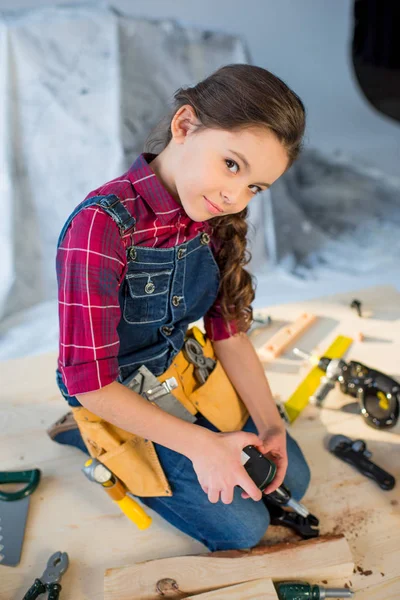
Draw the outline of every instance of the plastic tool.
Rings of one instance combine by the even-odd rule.
[[[59,582],[69,565],[68,553],[64,552],[56,551],[49,559],[45,570],[40,578],[36,578],[33,584],[24,597],[23,600],[34,600],[44,593],[48,592],[48,600],[58,600],[62,587]]]
[[[276,584],[279,600],[318,600],[328,598],[351,598],[355,595],[352,590],[345,588],[327,588],[316,585],[311,585],[307,583],[286,582],[282,583]]]
[[[0,472],[0,485],[17,484],[27,484],[23,488],[16,491],[10,491],[0,490],[0,565],[15,566],[19,564],[21,555],[25,529],[31,494],[35,491],[40,481],[41,473],[39,469],[9,472]]]
[[[283,483],[277,490],[264,496],[263,500],[269,510],[271,517],[271,524],[285,526],[294,530],[305,539],[313,538],[319,536],[319,530],[314,528],[320,523],[314,515],[310,514],[306,507],[293,499],[289,490]],[[276,465],[260,452],[253,446],[250,445],[243,448],[241,455],[242,464],[249,475],[262,492],[272,482],[276,474]],[[294,512],[284,510],[284,507],[290,507]]]
[[[376,482],[384,491],[389,491],[395,487],[395,478],[390,474],[381,468],[369,459],[373,454],[367,450],[366,443],[362,440],[353,440],[343,435],[339,434],[331,437],[328,444],[328,450],[340,459],[356,468],[362,474]]]
[[[310,398],[316,391],[320,384],[321,378],[325,373],[318,367],[318,361],[316,361],[312,369],[295,390],[285,403],[285,408],[291,423],[295,420],[308,404]],[[354,339],[344,336],[338,336],[324,353],[324,356],[334,359],[341,358],[345,353],[352,343]]]
[[[143,530],[147,528],[151,525],[152,519],[136,501],[130,496],[122,482],[104,465],[96,459],[90,458],[85,464],[82,470],[89,480],[101,484],[107,493],[127,517],[136,524],[139,529]]]

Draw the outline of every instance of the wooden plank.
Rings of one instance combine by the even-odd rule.
[[[193,596],[187,597],[187,600],[261,600],[279,600],[275,588],[271,579],[265,578],[256,580],[236,585],[218,589],[210,592]]]
[[[259,356],[262,361],[276,358],[309,327],[316,321],[316,316],[312,314],[305,312],[292,323],[283,327],[274,335],[269,339],[267,343],[258,350]]]
[[[236,550],[228,552],[217,552],[199,556],[185,556],[144,562],[128,567],[108,569],[105,574],[104,600],[159,600],[163,594],[157,591],[157,583],[168,578],[174,582],[168,590],[168,598],[178,599],[226,586],[245,582],[265,577],[277,580],[322,578],[345,578],[353,573],[354,565],[350,548],[344,536],[337,536],[329,538],[319,538],[296,543],[278,544],[274,546],[262,546],[246,551]]]

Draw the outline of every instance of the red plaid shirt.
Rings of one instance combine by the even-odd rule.
[[[118,294],[127,269],[126,248],[130,245],[163,248],[173,247],[195,237],[201,231],[211,232],[209,222],[192,222],[183,209],[161,184],[147,162],[155,156],[150,154],[141,154],[126,173],[91,192],[87,196],[114,194],[122,200],[125,207],[136,218],[136,231],[121,237],[117,225],[109,215],[97,206],[86,207],[74,217],[58,250],[56,260],[58,284],[59,328],[59,349],[58,366],[70,395],[96,390],[114,381],[118,375],[118,362],[119,340],[117,329],[121,316]],[[211,340],[219,340],[227,338],[238,332],[236,322],[226,323],[221,315],[218,297],[204,317],[204,327]],[[215,255],[217,249],[216,240],[211,237],[211,247]]]

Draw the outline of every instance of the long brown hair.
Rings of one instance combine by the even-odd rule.
[[[179,88],[174,95],[175,101],[171,110],[150,133],[145,143],[144,152],[158,153],[166,147],[172,138],[170,124],[177,110],[184,105],[192,106],[200,123],[199,129],[209,128],[233,131],[254,126],[264,126],[274,133],[288,153],[288,169],[296,159],[300,151],[305,127],[305,110],[302,101],[283,81],[264,68],[246,64],[231,64],[222,67],[193,87]],[[222,314],[226,321],[236,320],[240,331],[247,331],[251,324],[253,315],[251,305],[255,295],[255,278],[243,267],[251,261],[251,252],[247,249],[248,215],[248,207],[238,213],[211,219],[213,233],[219,241],[220,249],[216,257],[221,275],[219,294]]]

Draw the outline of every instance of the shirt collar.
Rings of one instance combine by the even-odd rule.
[[[157,216],[160,222],[164,225],[176,220],[180,214],[186,214],[183,208],[166,189],[149,166],[149,162],[158,155],[148,153],[141,153],[127,172],[135,189],[150,207]]]

